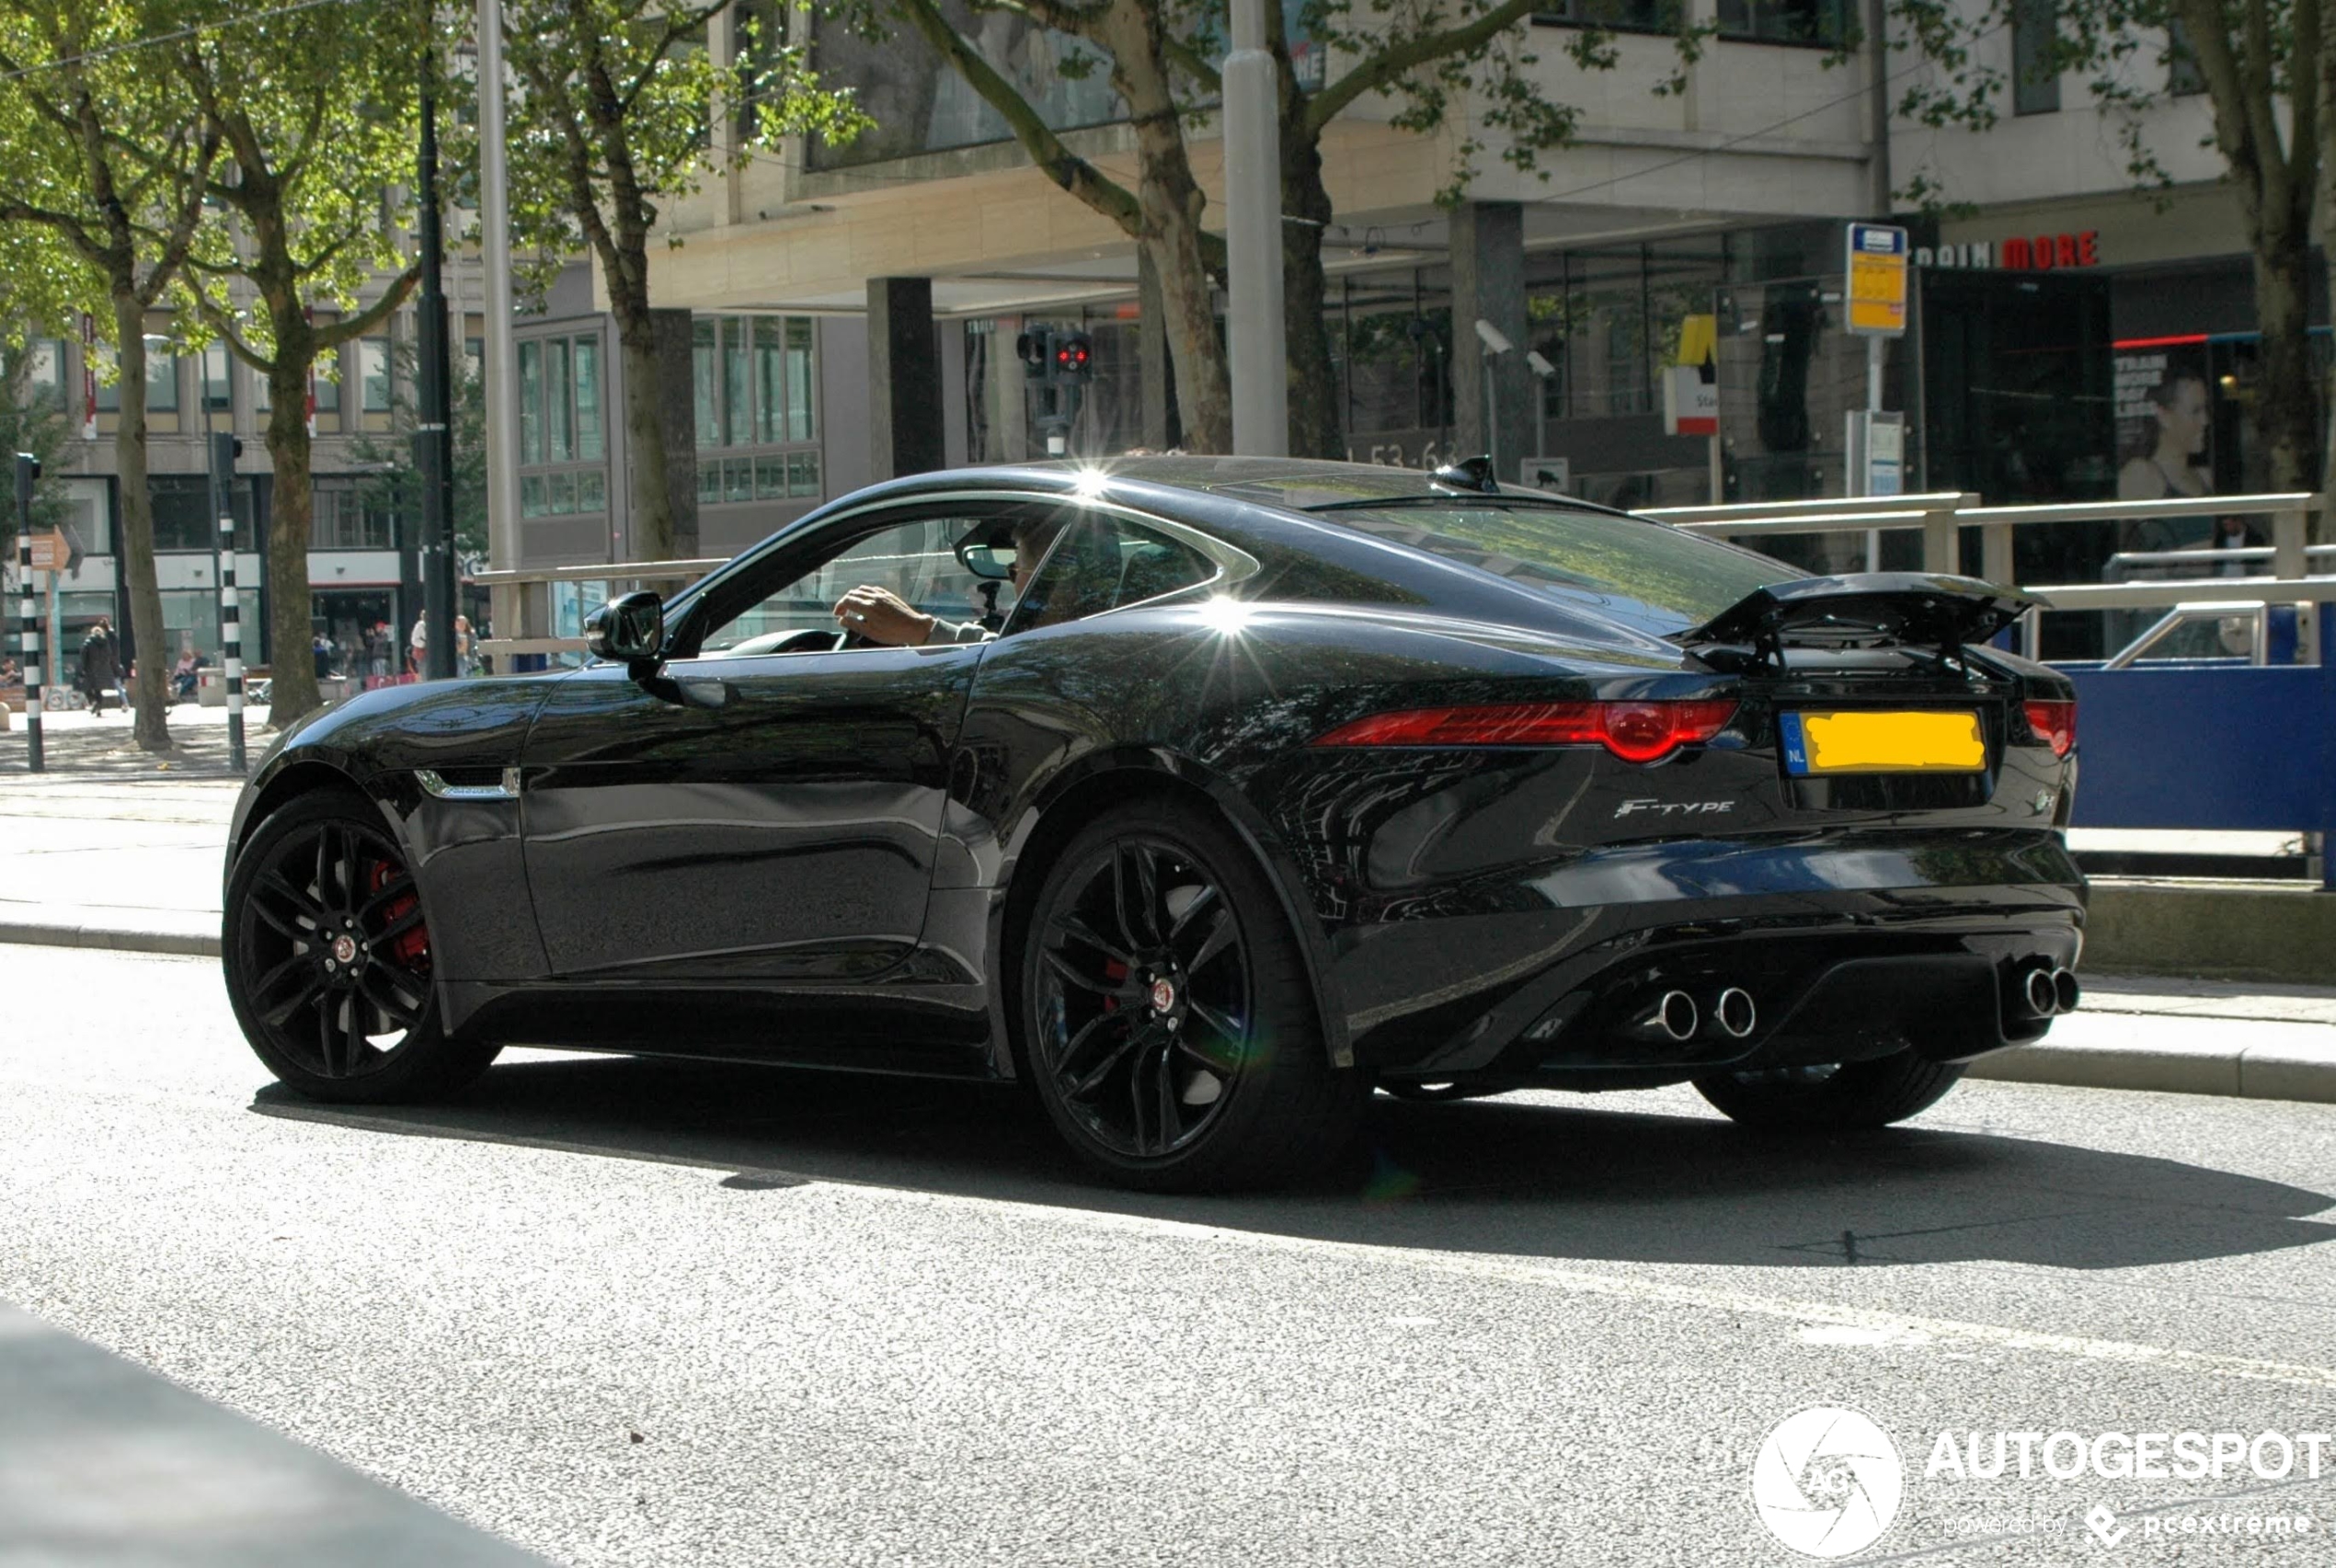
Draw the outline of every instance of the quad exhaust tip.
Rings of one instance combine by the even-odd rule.
[[[2028,970],[2022,984],[2023,999],[2034,1016],[2048,1017],[2077,1011],[2081,996],[2079,984],[2074,972],[2065,967],[2038,967]]]
[[[2048,1017],[2059,1011],[2056,988],[2052,971],[2043,968],[2028,970],[2024,982],[2024,999],[2031,1013],[2041,1017]]]
[[[1720,991],[1714,1005],[1714,1014],[1722,1030],[1732,1038],[1739,1039],[1748,1037],[1757,1026],[1757,1007],[1751,995],[1742,988],[1731,987]]]

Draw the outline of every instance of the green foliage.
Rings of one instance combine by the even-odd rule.
[[[366,285],[406,269],[405,235],[412,223],[419,82],[432,16],[415,0],[370,0],[219,25],[174,50],[172,66],[202,113],[220,130],[226,156],[212,180],[212,193],[230,221],[207,224],[184,288],[190,337],[224,332],[240,356],[265,372],[278,353],[277,335],[290,315],[307,311],[350,312]],[[210,19],[222,23],[239,12],[234,0],[204,0]],[[237,277],[248,280],[258,298],[246,305],[226,287]],[[301,375],[318,344],[294,348]]]
[[[688,196],[716,168],[710,126],[726,103],[735,104],[747,122],[739,155],[751,156],[754,144],[802,133],[847,142],[866,123],[849,91],[822,87],[801,46],[786,43],[764,17],[749,20],[734,75],[717,70],[706,47],[707,28],[730,11],[731,0],[673,6],[658,0],[510,0],[505,8],[507,61],[521,87],[511,98],[508,142],[515,242],[546,258],[565,258],[581,242],[597,252],[613,294],[647,288],[633,258],[665,200]]]

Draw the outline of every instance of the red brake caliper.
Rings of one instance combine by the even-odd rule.
[[[418,923],[393,939],[390,949],[403,965],[413,971],[427,971],[430,954],[426,925]],[[392,924],[418,907],[418,898],[410,891],[394,899],[383,911],[384,924]],[[384,861],[375,861],[369,875],[369,891],[377,892],[391,881],[402,876],[398,868]]]
[[[1116,984],[1125,980],[1129,971],[1127,966],[1116,960],[1107,960],[1105,966],[1105,978]],[[1102,1006],[1106,1013],[1116,1012],[1117,1002],[1116,998],[1106,997]]]

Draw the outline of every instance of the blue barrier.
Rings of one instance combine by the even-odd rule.
[[[2074,827],[2329,832],[2336,830],[2336,612],[2319,618],[2321,658],[2318,665],[2275,664],[2255,666],[2239,659],[2167,659],[2110,670],[2092,661],[2055,665],[2077,685],[2080,769]]]

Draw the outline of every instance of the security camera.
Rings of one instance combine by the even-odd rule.
[[[1487,321],[1480,318],[1474,322],[1475,332],[1483,344],[1487,353],[1496,355],[1511,352],[1513,346],[1507,338]]]
[[[1552,378],[1556,374],[1556,367],[1537,350],[1529,350],[1526,362],[1536,376],[1545,380]]]

